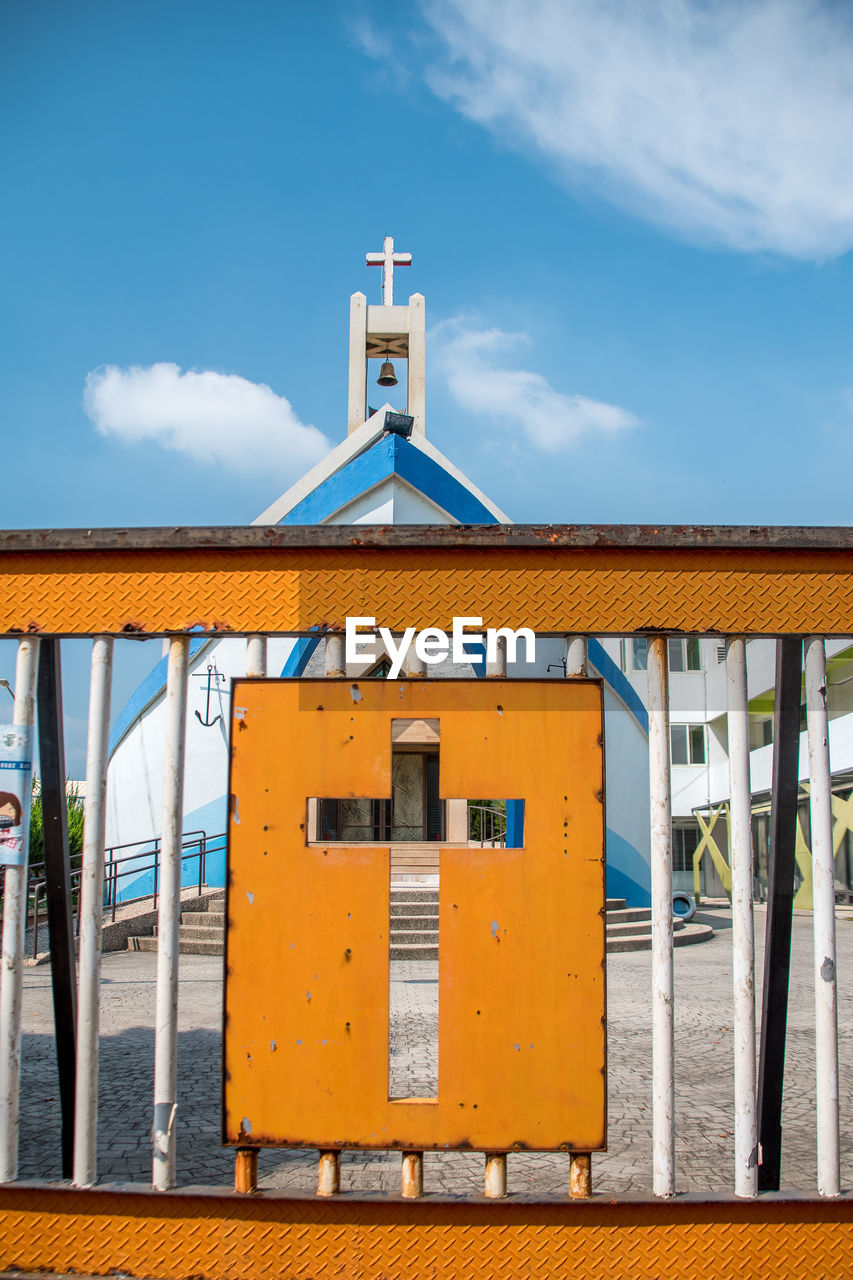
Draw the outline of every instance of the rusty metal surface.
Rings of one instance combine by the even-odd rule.
[[[594,681],[234,681],[225,1014],[225,1141],[241,1145],[304,1145],[316,1147],[506,1150],[602,1149],[605,1137],[603,756],[601,686]],[[388,1098],[389,848],[305,845],[308,797],[390,797],[393,718],[440,721],[440,790],[443,798],[493,796],[525,799],[524,849],[441,846],[438,1097]]]
[[[428,542],[419,526],[403,529],[410,541],[368,533],[360,525],[358,538],[341,528],[332,542],[318,529],[313,544],[95,550],[7,550],[0,562],[0,633],[142,635],[198,628],[208,631],[294,633],[316,626],[343,629],[346,616],[367,615],[392,628],[450,626],[452,616],[482,615],[486,626],[529,626],[539,631],[608,634],[661,630],[725,634],[849,634],[853,629],[850,601],[853,590],[853,550],[848,541],[832,549],[744,544],[726,546],[647,541],[588,545],[552,535],[521,546],[488,530],[480,543]]]
[[[155,1276],[162,1280],[254,1280],[272,1276],[314,1280],[434,1280],[481,1274],[500,1280],[512,1277],[607,1276],[609,1280],[681,1280],[701,1276],[706,1280],[800,1280],[806,1275],[844,1280],[853,1276],[853,1201],[782,1198],[651,1201],[640,1199],[536,1202],[524,1200],[462,1201],[340,1198],[325,1200],[264,1195],[239,1197],[208,1192],[155,1194],[138,1191],[77,1191],[14,1186],[0,1188],[0,1268],[39,1271]]]
[[[31,551],[39,552],[113,550],[121,551],[207,549],[249,550],[260,548],[372,547],[377,548],[413,547],[442,548],[573,547],[716,548],[823,550],[853,550],[853,528],[846,526],[717,526],[521,524],[501,525],[375,525],[284,525],[139,527],[135,528],[0,530],[0,552]]]

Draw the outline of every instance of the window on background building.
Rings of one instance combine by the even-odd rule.
[[[697,765],[706,763],[705,729],[703,725],[679,724],[674,724],[670,726],[671,746],[671,765]]]
[[[672,831],[673,841],[673,872],[691,872],[693,867],[693,857],[699,843],[700,835],[698,824],[686,826],[674,826]]]
[[[670,672],[678,672],[701,671],[701,660],[700,643],[698,638],[676,639],[668,639],[668,660]],[[634,637],[627,641],[622,641],[620,654],[622,670],[646,671],[648,660],[648,646],[646,637]]]
[[[668,644],[669,670],[673,672],[701,671],[700,643],[699,638],[687,638],[669,639]]]
[[[750,713],[749,726],[749,742],[750,750],[756,750],[771,744],[773,739],[773,720],[772,716],[761,718],[755,713]]]
[[[631,641],[631,646],[632,666],[634,671],[643,671],[647,670],[647,641],[645,637],[634,637]]]

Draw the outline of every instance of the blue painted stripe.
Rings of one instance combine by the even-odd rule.
[[[321,635],[298,638],[281,671],[281,677],[297,677],[302,675],[311,657],[320,643]],[[317,630],[316,626],[311,628],[312,632]]]
[[[507,848],[524,848],[524,821],[525,803],[524,799],[506,799],[506,827],[505,844]]]
[[[137,687],[117,716],[111,730],[109,745],[109,756],[113,754],[120,741],[148,705],[165,690],[168,667],[168,655],[164,655],[157,663],[152,670]],[[190,640],[190,659],[194,656],[212,637],[206,636]]]
[[[395,442],[394,460],[396,474],[425,495],[462,523],[499,523],[493,513],[473,494],[440,465],[422,451],[401,437],[392,437]]]
[[[650,867],[646,858],[628,841],[608,826],[606,832],[606,891],[608,897],[621,897],[626,899],[626,905],[634,907],[647,907],[651,905],[650,881]]]
[[[463,485],[419,449],[400,436],[390,435],[382,437],[372,446],[322,482],[282,519],[281,524],[294,525],[322,523],[341,509],[384,480],[397,475],[462,523],[498,523],[493,513]]]
[[[477,642],[471,642],[470,640],[465,643],[469,654],[475,655],[472,663],[472,667],[477,678],[484,678],[486,674],[486,652],[485,645]]]
[[[593,638],[588,639],[588,654],[590,662],[632,713],[647,736],[649,731],[648,713],[638,694],[617,665],[609,656],[599,641]]]

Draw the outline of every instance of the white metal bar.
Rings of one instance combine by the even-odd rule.
[[[340,1194],[340,1153],[336,1151],[321,1151],[319,1154],[317,1195],[323,1197],[330,1197]]]
[[[667,641],[657,635],[648,642],[648,685],[652,912],[652,1026],[653,1190],[655,1195],[665,1197],[675,1194],[674,1159],[674,1028],[673,981],[672,855]]]
[[[485,1157],[484,1192],[486,1198],[495,1199],[505,1198],[507,1194],[507,1155],[503,1153],[487,1153]]]
[[[114,641],[111,637],[96,637],[92,643],[84,819],[79,915],[78,1014],[76,1056],[74,1183],[79,1186],[93,1186],[97,1176],[97,1141],[99,1042],[99,1006],[102,940],[107,776],[109,749],[109,725]]]
[[[567,638],[566,651],[566,677],[586,677],[588,673],[588,645],[586,636],[572,636]]]
[[[17,1177],[18,1161],[19,1102],[23,954],[26,926],[28,868],[7,866],[5,872],[3,913],[2,954],[0,977],[0,1182],[11,1181]],[[39,643],[38,639],[27,637],[19,641],[17,651],[13,724],[33,726],[35,719],[35,696]]]
[[[401,1170],[401,1194],[403,1198],[420,1198],[423,1194],[423,1152],[417,1151],[407,1151],[402,1153]]]
[[[831,787],[826,686],[826,663],[824,639],[818,635],[807,638],[805,649],[805,673],[809,762],[812,851],[815,993],[817,1140],[817,1178],[819,1194],[827,1197],[840,1195],[839,1113],[834,859],[832,835]]]
[[[346,672],[345,663],[345,638],[343,634],[337,633],[331,633],[326,636],[325,649],[325,676],[331,678],[337,678],[345,676]]]
[[[177,1107],[177,1023],[181,858],[189,638],[180,635],[170,640],[166,697],[166,722],[158,941],[157,980],[155,1024],[155,1066],[153,1144],[153,1185],[156,1190],[166,1190],[175,1185],[175,1115]]]
[[[758,1192],[758,1129],[756,1091],[756,1030],[754,974],[753,871],[746,645],[744,637],[733,637],[727,642],[726,661],[728,748],[730,781],[730,851],[732,883],[734,1079],[735,1194],[744,1197],[755,1197]]]
[[[247,666],[246,671],[247,677],[258,677],[265,678],[267,674],[267,637],[262,635],[252,635],[247,638]]]
[[[581,1153],[577,1152],[570,1155],[570,1199],[586,1199],[591,1197],[592,1193],[591,1164],[591,1153]]]
[[[487,653],[486,662],[486,678],[505,678],[507,673],[507,646],[505,637],[498,635],[496,644],[494,657],[490,659]]]

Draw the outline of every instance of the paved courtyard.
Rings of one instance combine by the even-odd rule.
[[[719,931],[711,942],[676,950],[676,1040],[677,1176],[679,1190],[733,1190],[733,1142],[730,912],[716,909],[700,916]],[[103,962],[99,1174],[102,1181],[149,1183],[154,1051],[154,954],[108,953]],[[608,1151],[593,1157],[594,1188],[600,1192],[651,1191],[651,958],[648,952],[608,956]],[[179,1036],[178,1183],[182,1186],[232,1183],[234,1153],[220,1146],[222,958],[181,957]],[[795,917],[783,1123],[783,1188],[815,1191],[813,995],[810,915]],[[59,1106],[53,1043],[49,969],[43,966],[25,971],[25,1028],[21,1115],[21,1178],[59,1178]],[[408,1094],[435,1087],[436,966],[427,962],[392,965],[391,1091]],[[853,925],[849,912],[838,920],[840,1079],[842,1106],[842,1177],[845,1190],[853,1187]],[[426,1153],[425,1191],[481,1193],[484,1157],[476,1153]],[[566,1194],[569,1157],[517,1154],[509,1158],[509,1192]],[[342,1157],[343,1190],[399,1190],[400,1154],[350,1152]],[[316,1175],[316,1151],[261,1152],[258,1172],[263,1187],[313,1189]],[[764,911],[756,910],[758,974],[763,963]]]

